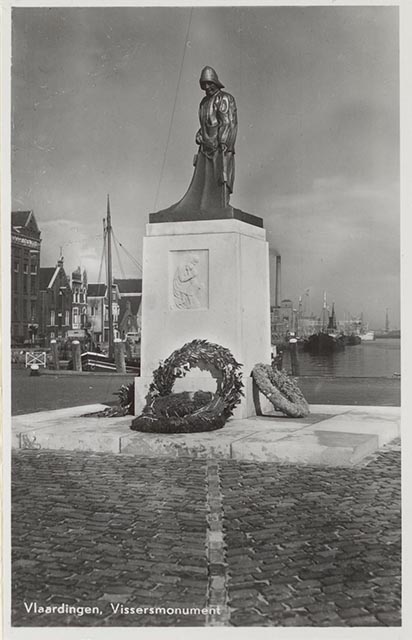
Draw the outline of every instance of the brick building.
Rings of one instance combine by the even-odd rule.
[[[37,342],[38,336],[38,325],[37,302],[39,287],[39,280],[41,235],[33,211],[13,211],[11,217],[11,345],[22,345],[26,342]]]
[[[72,294],[69,279],[66,274],[63,265],[63,258],[60,258],[55,267],[44,267],[40,268],[40,275],[38,305],[39,329],[39,338],[43,346],[48,346],[51,339],[65,339],[71,327],[72,305]]]
[[[72,292],[72,313],[71,328],[73,336],[84,337],[87,326],[87,275],[85,270],[82,274],[80,267],[79,266],[76,271],[72,272],[72,282],[71,286]]]
[[[93,342],[95,345],[108,343],[109,339],[108,291],[107,285],[102,283],[91,283],[87,285],[87,312],[89,329]],[[119,290],[117,284],[112,284],[112,311],[114,338],[118,337],[119,301]]]
[[[119,291],[119,329],[120,337],[124,339],[129,332],[140,336],[141,326],[141,311],[142,289],[142,279],[131,279],[116,279],[113,281],[117,284]]]

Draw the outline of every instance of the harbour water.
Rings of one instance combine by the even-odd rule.
[[[400,373],[400,339],[389,339],[383,338],[353,346],[347,346],[344,350],[327,355],[317,356],[302,351],[298,351],[299,376],[355,377],[393,377],[395,373]],[[291,371],[290,357],[289,353],[284,351],[283,368]]]

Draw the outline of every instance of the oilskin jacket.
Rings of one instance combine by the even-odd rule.
[[[228,153],[233,154],[234,152],[238,124],[237,121],[237,110],[234,97],[228,93],[218,89],[212,96],[205,96],[202,100],[199,106],[199,114],[200,128],[196,135],[196,143],[200,145],[200,151],[210,158],[215,154],[220,145],[224,144]]]

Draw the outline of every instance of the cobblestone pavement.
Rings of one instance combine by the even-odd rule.
[[[204,463],[195,461],[156,460],[106,454],[60,453],[43,452],[34,454],[17,453],[14,457],[14,484],[12,513],[13,549],[14,564],[13,569],[14,625],[65,625],[198,625],[204,623],[204,618],[192,616],[115,615],[109,603],[135,606],[204,607],[207,587],[207,563],[205,553],[206,507]],[[66,616],[58,613],[40,616],[26,613],[23,601],[47,605],[65,603],[72,605],[101,606],[101,615]]]
[[[400,625],[400,448],[392,445],[373,457],[367,466],[352,468],[309,468],[229,461],[210,464],[203,460],[148,459],[108,454],[66,453],[21,451],[13,455],[13,624],[17,626],[201,626],[220,622],[201,615],[129,615],[112,612],[116,605],[140,607],[202,607],[218,602],[230,605],[220,623],[235,626],[396,626]],[[97,606],[101,612],[97,615],[41,614],[26,613],[24,602],[45,605]]]
[[[400,626],[400,453],[397,446],[389,446],[386,451],[375,456],[366,467],[350,468],[312,468],[286,467],[228,461],[222,472],[227,552],[229,571],[229,591],[232,625],[289,626]]]

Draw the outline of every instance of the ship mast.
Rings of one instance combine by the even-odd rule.
[[[323,300],[322,319],[322,331],[325,332],[327,327],[328,319],[327,302],[326,295],[326,291],[324,291],[323,296]]]
[[[112,278],[112,263],[111,240],[112,231],[111,218],[109,194],[107,196],[107,217],[106,222],[107,244],[107,277],[108,299],[108,303],[109,337],[109,358],[114,358],[114,343],[113,320],[113,301]]]

